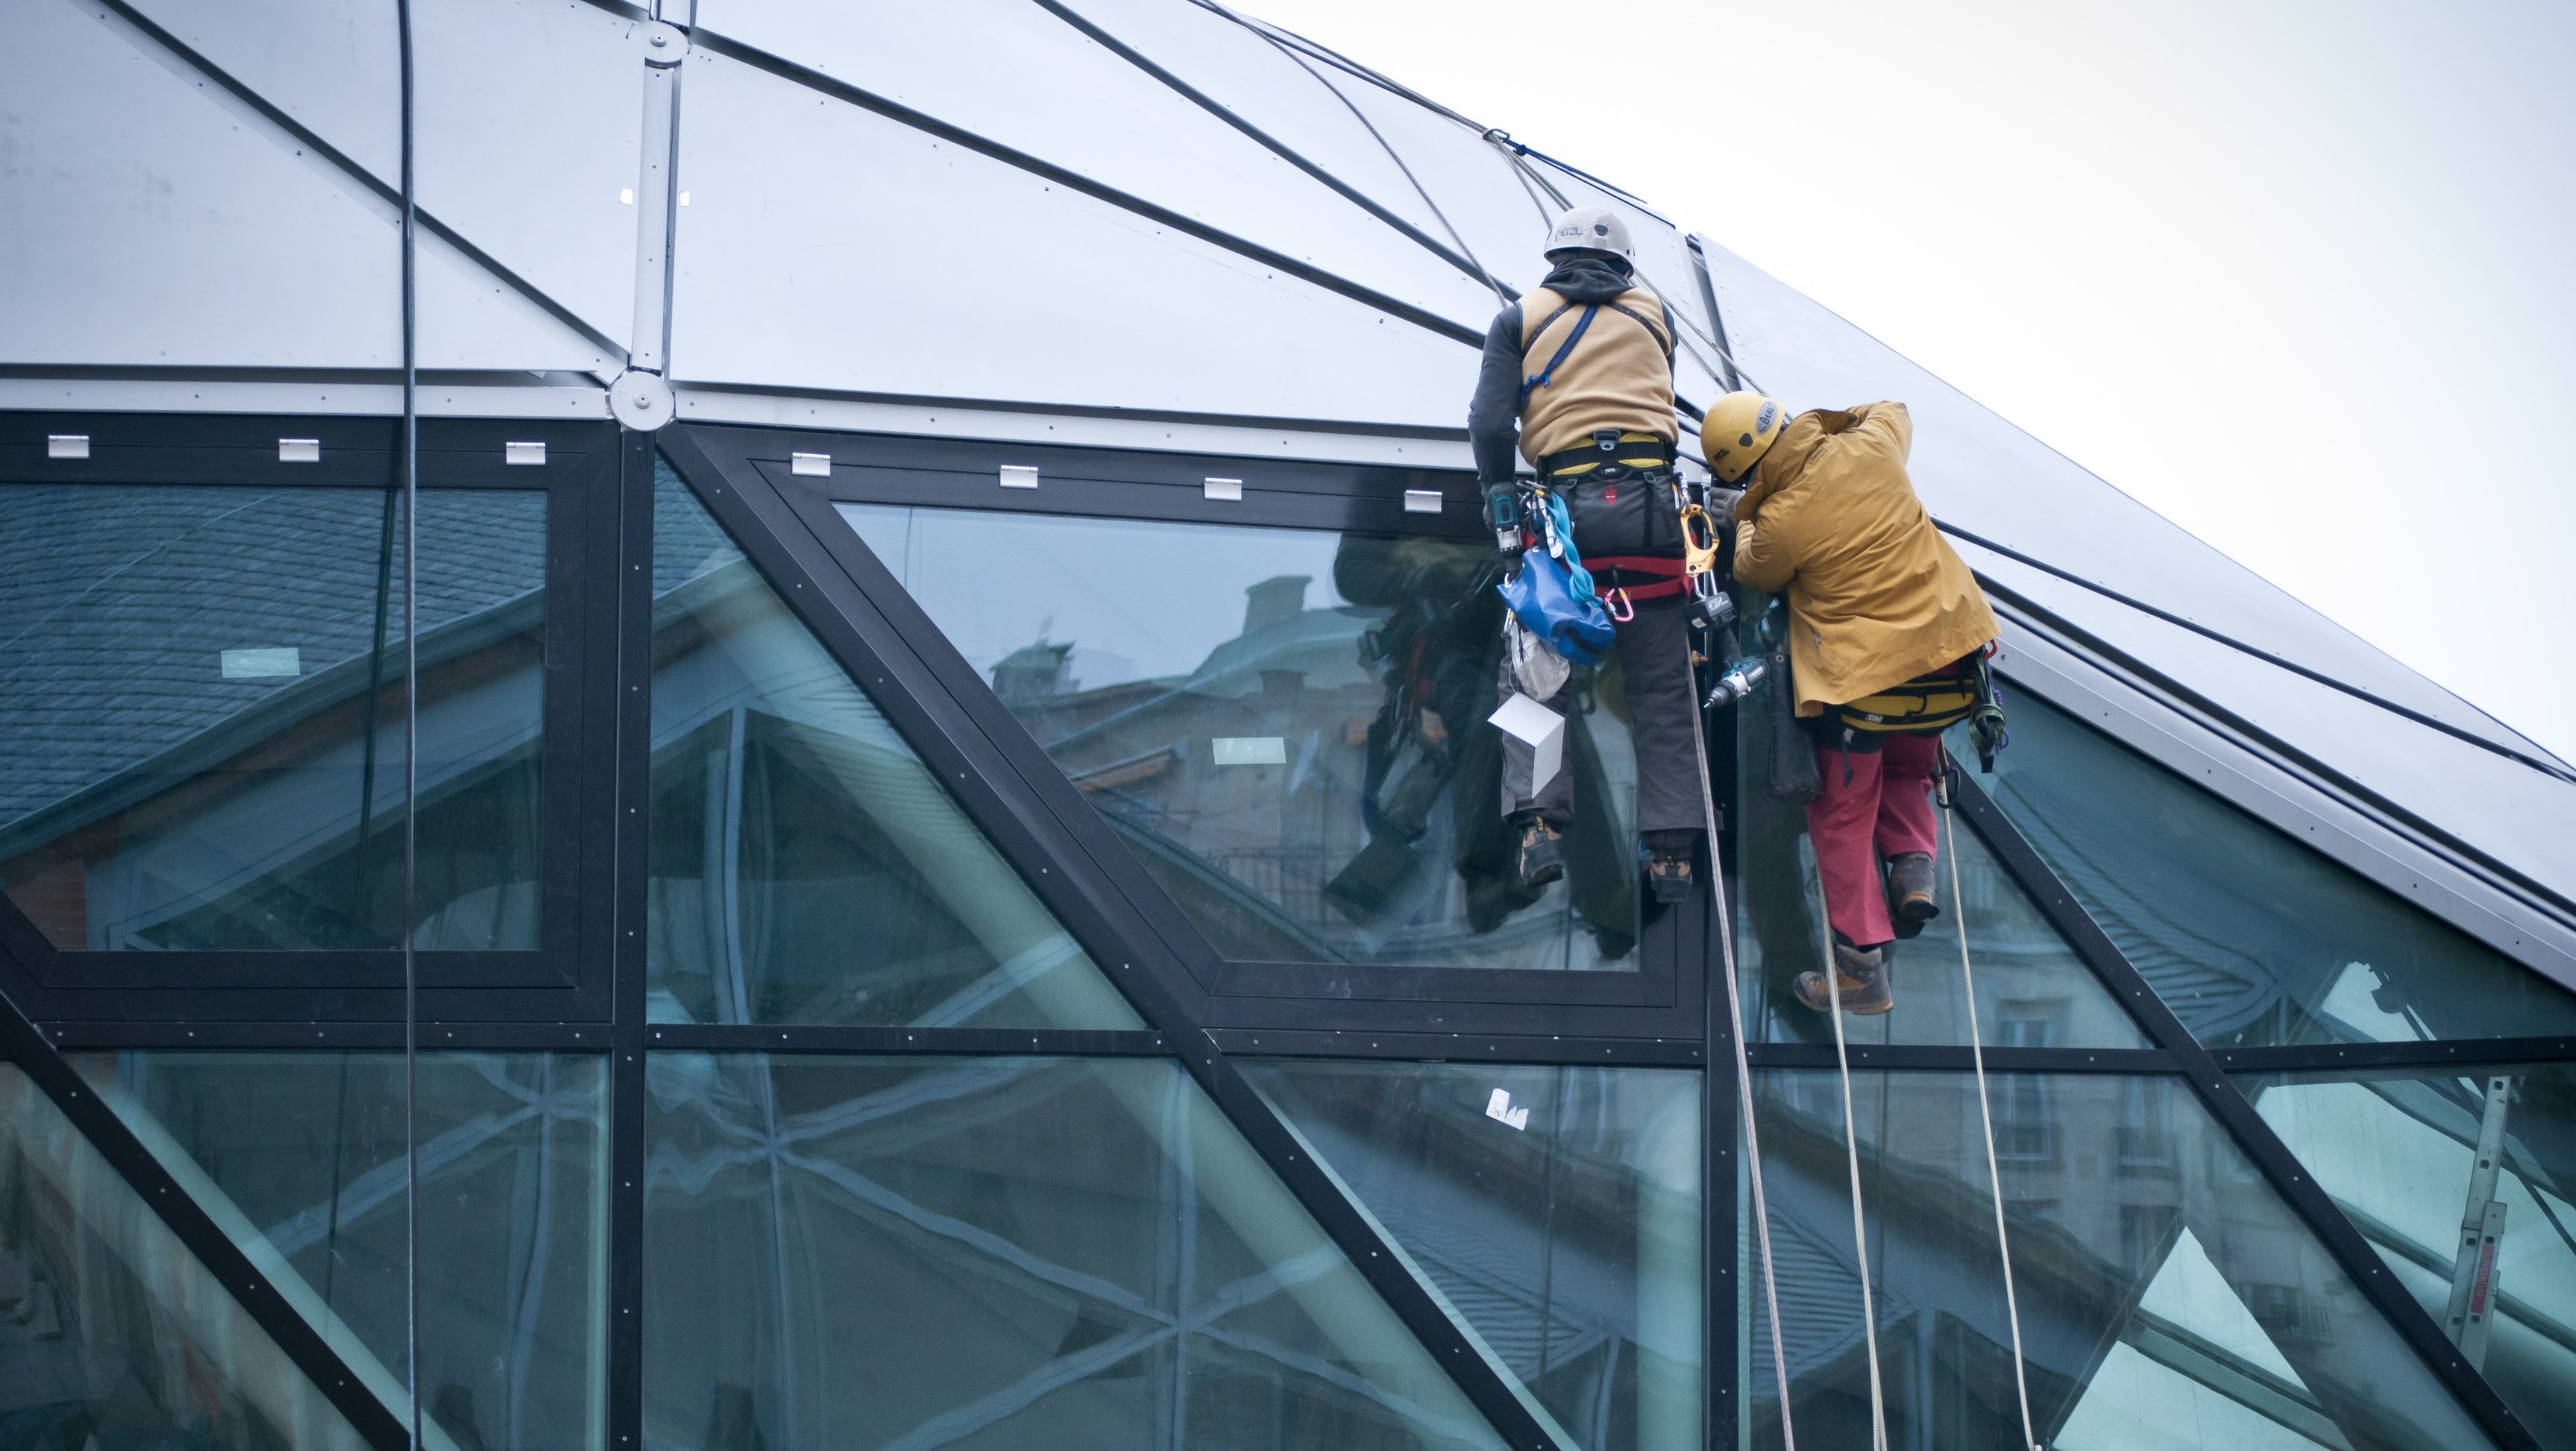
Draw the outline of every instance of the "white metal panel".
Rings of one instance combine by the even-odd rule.
[[[1255,29],[1185,0],[1064,0],[1073,10],[1313,163],[1429,235],[1447,241],[1441,225],[1392,158],[1347,106]]]
[[[671,359],[676,379],[884,396],[989,399],[1116,409],[1460,427],[1478,351],[955,145],[702,49],[687,64],[679,179],[694,201],[679,213]],[[922,231],[914,204],[935,197],[937,228]]]
[[[400,362],[396,209],[214,84],[195,77],[117,17],[69,2],[22,5],[8,47],[0,47],[0,94],[11,98],[0,131],[14,164],[0,173],[0,274],[11,278],[12,306],[0,310],[0,361],[18,364],[155,367],[397,367]],[[605,365],[599,350],[452,250],[424,238],[420,274],[422,365],[429,368],[590,370]]]
[[[643,62],[638,23],[590,5],[548,0],[443,0],[414,7],[418,205],[532,287],[622,347],[632,313],[636,210],[620,196],[637,186]],[[139,10],[198,55],[352,159],[388,189],[399,184],[397,44],[391,4],[348,5],[338,0],[133,0]]]
[[[1496,303],[1491,290],[1195,103],[1028,0],[946,0],[936,5],[756,5],[727,0],[702,7],[699,25],[1200,222],[1477,328]],[[890,199],[924,203],[906,210],[907,224],[935,245],[942,222],[936,198]],[[802,135],[774,138],[780,146],[803,149]]]
[[[1763,387],[1799,409],[1889,398],[1906,401],[1915,419],[1914,478],[1935,515],[1966,529],[2461,727],[2512,743],[2521,739],[2470,706],[2108,484],[1845,321],[1713,243],[1703,242],[1737,362]],[[2297,678],[2273,669],[2272,678],[2294,684]]]

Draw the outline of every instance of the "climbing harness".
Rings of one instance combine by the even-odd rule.
[[[1700,794],[1711,869],[1708,874],[1715,922],[1720,943],[1729,1023],[1727,1035],[1733,1049],[1734,1066],[1762,1274],[1770,1343],[1780,1410],[1783,1451],[1796,1451],[1775,1263],[1749,1061],[1732,923],[1719,861],[1719,832],[1710,780],[1705,725],[1701,711],[1692,712],[1694,749],[1702,786]]]
[[[1963,984],[1980,1114],[1993,1201],[2000,1262],[2014,1361],[2015,1385],[2024,1445],[2028,1451],[2042,1451],[2034,1433],[2027,1387],[2024,1353],[1980,1029],[1977,1022],[1976,997],[1961,886],[1957,832],[1950,773],[1952,766],[1944,751],[1936,778],[1944,828],[1935,846],[1948,856],[1952,909],[1960,950]]]
[[[1520,402],[1525,409],[1529,396],[1536,390],[1550,385],[1555,370],[1564,363],[1586,332],[1599,311],[1599,305],[1586,305],[1575,325],[1540,372],[1525,377],[1520,390]],[[1560,308],[1557,314],[1551,315],[1533,334],[1533,340],[1568,309]]]
[[[1862,1187],[1848,1049],[1839,987],[1840,971],[1834,955],[1832,935],[1823,895],[1821,862],[1816,879],[1818,907],[1824,930],[1820,938],[1823,949],[1823,974],[1827,987],[1842,1097],[1844,1138],[1851,1196],[1855,1246],[1868,1362],[1873,1451],[1888,1451],[1883,1385],[1881,1376]]]

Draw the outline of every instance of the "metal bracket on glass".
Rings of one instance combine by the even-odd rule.
[[[47,438],[47,458],[52,459],[86,459],[90,457],[90,436],[85,434],[49,434]]]
[[[504,465],[523,466],[543,466],[547,457],[547,447],[545,441],[504,441]]]
[[[278,443],[278,461],[285,463],[305,463],[318,462],[320,458],[320,445],[318,439],[306,438],[279,438]]]
[[[1438,490],[1406,489],[1403,496],[1404,511],[1408,513],[1436,514],[1442,510],[1442,496]]]
[[[998,478],[1000,487],[1011,489],[1036,489],[1039,485],[1039,469],[1035,466],[1003,464],[998,467]]]
[[[671,245],[675,224],[673,177],[676,165],[676,105],[679,67],[691,49],[686,31],[658,21],[640,28],[644,57],[640,165],[635,195],[638,212],[638,235],[633,316],[628,344],[631,368],[659,374],[667,372]]]
[[[791,452],[790,461],[790,471],[793,476],[804,477],[830,477],[834,461],[829,453],[806,452]]]
[[[1203,487],[1204,497],[1210,501],[1240,502],[1243,496],[1243,485],[1241,479],[1209,476],[1204,479]]]
[[[2500,1163],[2514,1078],[2494,1075],[2486,1080],[2484,1109],[2462,1221],[2458,1252],[2443,1329],[2472,1367],[2482,1369],[2489,1339],[2493,1310],[2499,1294],[2498,1260],[2507,1206],[2497,1197]]]

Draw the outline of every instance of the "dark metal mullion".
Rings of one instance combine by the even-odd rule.
[[[2059,1074],[2102,1073],[2130,1075],[2177,1073],[2186,1069],[2172,1054],[2157,1048],[2095,1049],[2059,1047],[1987,1047],[1982,1052],[1989,1071]],[[1976,1053],[1964,1045],[1851,1043],[1848,1049],[1851,1068],[1908,1072],[1973,1072],[1977,1065]],[[1836,1068],[1836,1052],[1830,1044],[1787,1043],[1756,1043],[1748,1046],[1748,1056],[1754,1069],[1812,1070]]]
[[[1485,274],[1471,260],[1443,244],[1380,203],[1181,78],[1058,0],[1033,0],[1039,6],[1335,192],[1462,272],[1470,281],[1490,282],[1515,297],[1517,291]]]
[[[1103,893],[1095,904],[1082,901],[1076,882],[1097,882],[1090,861],[1076,858],[1049,808],[1018,785],[1007,760],[917,656],[884,659],[847,611],[867,598],[829,597],[808,562],[834,564],[806,522],[774,496],[758,509],[682,433],[669,441],[682,476],[840,667],[861,683],[1009,863],[1087,942],[1114,950],[1115,982],[1150,1025],[1175,1044],[1184,1067],[1466,1397],[1515,1451],[1561,1451],[1494,1364],[1489,1363],[1358,1207],[1351,1203],[1233,1064],[1193,1022],[1176,989],[1188,976],[1140,917]],[[640,1157],[641,1123],[618,1125],[622,1143],[632,1134]],[[639,1063],[634,1110],[643,1109]],[[754,476],[740,482],[767,491]],[[889,645],[911,650],[898,635]]]
[[[789,1026],[661,1023],[647,1026],[645,1042],[651,1051],[743,1052],[888,1055],[1171,1057],[1179,1045],[1166,1033],[1148,1030],[948,1028],[889,1026]]]
[[[653,586],[654,440],[648,433],[622,435],[618,514],[620,546],[611,557],[615,580],[591,605],[613,614],[617,645],[606,669],[617,708],[597,724],[613,747],[611,938],[589,954],[611,966],[610,1153],[606,1399],[608,1451],[638,1451],[643,1444],[644,1252],[648,1092],[646,1070],[646,923]]]
[[[314,1387],[379,1451],[397,1451],[410,1443],[406,1420],[369,1391],[313,1324],[305,1319],[153,1155],[117,1114],[89,1086],[12,1002],[0,999],[0,1056],[17,1065],[51,1102]]]
[[[2131,1012],[2149,1036],[2174,1061],[2197,1097],[2349,1279],[2418,1355],[2420,1360],[2503,1451],[2539,1451],[2539,1442],[2478,1372],[2471,1369],[2429,1315],[2386,1268],[2380,1257],[2185,1025],[2072,895],[2006,814],[1961,770],[1950,776],[1957,804],[2005,870]]]
[[[692,32],[692,45],[873,113],[1245,257],[1469,347],[1481,347],[1483,333],[1433,311],[1110,186],[833,77],[703,27]]]
[[[201,1049],[262,1049],[292,1051],[400,1049],[404,1030],[398,1017],[378,1020],[306,1021],[250,1020],[226,1022],[195,1018],[140,1021],[81,1019],[42,1022],[39,1026],[47,1040],[63,1051]],[[602,1022],[465,1021],[424,1017],[418,1024],[423,1052],[538,1051],[561,1053],[607,1052],[612,1043],[612,1029]]]
[[[2212,1049],[2211,1055],[2218,1065],[2232,1073],[2294,1072],[2304,1073],[2391,1068],[2421,1069],[2438,1074],[2472,1066],[2576,1061],[2576,1038],[2553,1037],[2385,1042],[2320,1043]]]
[[[1700,1039],[1387,1032],[1347,1029],[1207,1028],[1205,1032],[1224,1053],[1253,1057],[1322,1058],[1445,1063],[1485,1062],[1522,1065],[1699,1068],[1703,1062]]]

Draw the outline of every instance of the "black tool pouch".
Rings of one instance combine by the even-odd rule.
[[[1793,805],[1815,801],[1824,793],[1816,761],[1815,743],[1806,724],[1796,714],[1790,667],[1784,654],[1770,656],[1770,670],[1761,688],[1768,699],[1771,721],[1771,754],[1767,793],[1772,799]]]
[[[1637,470],[1609,464],[1589,474],[1555,483],[1552,487],[1565,498],[1577,547],[1584,556],[1639,556],[1678,557],[1683,551],[1680,522],[1673,504],[1669,476],[1665,470]]]

